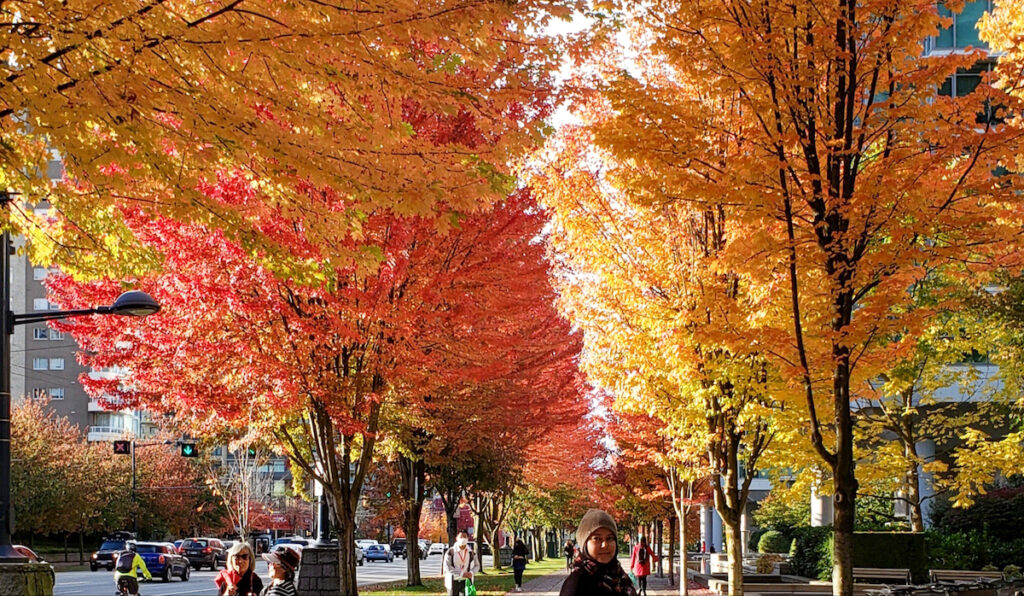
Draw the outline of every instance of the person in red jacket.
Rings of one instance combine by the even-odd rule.
[[[638,595],[647,596],[647,578],[651,573],[651,563],[658,559],[653,550],[649,547],[646,536],[641,536],[640,541],[634,548],[632,552],[630,564],[630,569],[637,578],[638,584]]]

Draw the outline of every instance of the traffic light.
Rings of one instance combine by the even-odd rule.
[[[253,458],[257,457],[257,449],[254,447],[248,447],[247,449],[247,453],[248,457]]]
[[[180,449],[180,453],[182,457],[188,457],[193,458],[198,457],[198,451],[197,447],[195,443],[181,443]]]
[[[113,443],[113,450],[114,454],[123,455],[131,455],[131,442],[128,440],[114,440]]]

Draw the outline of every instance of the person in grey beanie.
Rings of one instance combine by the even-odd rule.
[[[617,527],[612,517],[604,511],[590,508],[582,518],[576,534],[579,555],[574,562],[572,571],[561,587],[560,596],[636,596],[636,592],[630,579],[618,560]]]

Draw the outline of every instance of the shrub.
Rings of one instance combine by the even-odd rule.
[[[1019,565],[1024,563],[1024,539],[1008,540],[994,539],[987,530],[978,530],[947,533],[932,531],[926,533],[928,556],[928,567],[935,569],[952,569],[979,570],[988,564],[1001,568],[1010,565]]]
[[[757,509],[753,513],[754,522],[759,527],[777,530],[786,534],[790,528],[805,527],[810,523],[810,501],[807,495],[800,494],[793,498],[785,498],[787,490],[779,486],[773,488],[772,493],[759,502]]]
[[[787,552],[791,541],[788,537],[776,530],[769,530],[762,535],[758,544],[758,552],[763,553],[780,553]]]
[[[1011,564],[1004,567],[1003,572],[1007,579],[1014,580],[1022,577],[1021,566]]]
[[[1024,488],[999,488],[976,498],[975,505],[963,509],[951,507],[948,499],[937,499],[932,508],[931,515],[934,530],[946,534],[962,533],[983,530],[993,539],[1004,541],[1024,539]]]
[[[770,530],[763,528],[752,531],[748,543],[748,547],[751,552],[758,552],[760,538]]]
[[[830,525],[823,527],[801,527],[792,529],[793,538],[791,542],[789,564],[792,573],[801,576],[811,578],[820,578],[822,568],[826,569],[824,579],[828,579],[831,574],[831,560],[829,539],[833,533]],[[827,548],[828,556],[826,561],[822,561],[823,548]]]
[[[785,557],[778,554],[764,554],[759,557],[756,562],[756,572],[759,574],[771,574],[774,570],[774,565],[785,560]]]

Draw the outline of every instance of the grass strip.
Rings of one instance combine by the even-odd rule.
[[[399,596],[408,594],[427,595],[438,595],[442,596],[446,594],[444,583],[440,577],[424,578],[422,586],[406,586],[404,580],[363,586],[359,587],[359,593],[363,595],[386,596]],[[477,573],[475,582],[478,596],[499,596],[511,591],[515,586],[513,573],[510,566],[499,571],[491,568],[486,569],[486,575]],[[553,559],[549,558],[539,562],[530,562],[524,572],[523,583],[552,573],[565,568],[564,559],[557,558]]]

